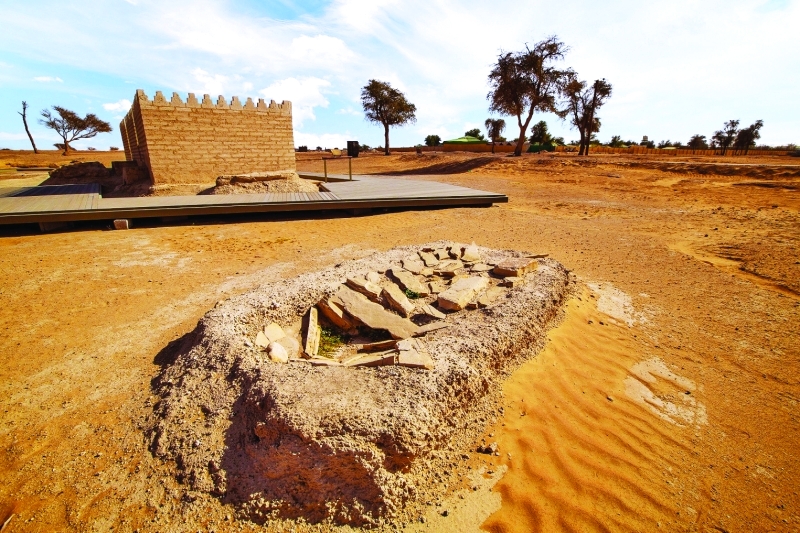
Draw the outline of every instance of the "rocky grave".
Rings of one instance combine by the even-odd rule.
[[[431,468],[455,469],[436,459],[468,450],[491,416],[504,377],[543,346],[547,329],[551,326],[572,286],[570,275],[561,264],[545,256],[441,241],[426,245],[400,248],[261,287],[220,303],[203,317],[194,332],[164,350],[163,358],[170,361],[154,383],[159,398],[147,429],[155,455],[175,462],[177,476],[194,490],[216,493],[250,519],[293,518],[365,526],[407,513],[430,490]]]

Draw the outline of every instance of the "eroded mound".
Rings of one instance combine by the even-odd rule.
[[[216,186],[208,190],[207,194],[243,194],[301,192],[319,192],[318,182],[300,178],[295,171],[281,171],[279,172],[264,172],[225,176],[217,177]]]
[[[238,505],[244,515],[260,521],[273,517],[300,517],[313,522],[328,520],[356,525],[376,524],[385,517],[407,514],[430,488],[431,481],[456,472],[453,458],[466,450],[483,429],[499,393],[502,378],[544,346],[546,333],[573,284],[565,268],[553,259],[537,258],[535,269],[516,277],[500,269],[500,264],[531,263],[527,253],[458,246],[442,241],[422,246],[404,247],[267,285],[221,303],[207,313],[182,344],[168,349],[173,360],[154,383],[160,399],[148,429],[155,455],[175,461],[178,477],[196,490],[213,492]],[[435,294],[415,304],[416,308],[437,307],[447,328],[421,328],[410,332],[414,345],[431,356],[432,369],[398,366],[348,366],[339,361],[319,366],[299,357],[283,364],[274,362],[254,340],[274,323],[286,326],[287,332],[322,301],[334,303],[343,283],[350,279],[387,276],[375,281],[386,289],[394,273],[406,272],[421,282],[426,272],[414,273],[401,267],[422,251],[447,250],[451,252],[470,248],[481,256],[477,261],[457,260],[462,264],[439,282],[441,294],[466,280],[482,278],[470,300],[450,310]],[[408,310],[406,320],[428,323],[425,313]],[[501,296],[479,302],[488,290],[504,284]],[[357,325],[352,335],[364,335],[365,324],[346,314]]]

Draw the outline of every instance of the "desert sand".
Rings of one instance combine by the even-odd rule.
[[[198,320],[219,301],[262,285],[395,247],[444,239],[549,255],[575,273],[581,286],[540,354],[519,367],[503,385],[503,408],[474,446],[497,441],[500,455],[467,454],[472,473],[449,485],[432,478],[433,496],[422,520],[385,526],[408,531],[796,531],[800,529],[800,457],[797,452],[800,353],[799,162],[793,158],[625,158],[617,156],[528,155],[520,157],[457,154],[362,156],[352,164],[354,173],[391,173],[505,193],[510,203],[491,207],[378,212],[356,218],[333,212],[305,218],[285,215],[207,218],[174,224],[140,222],[132,231],[108,231],[109,224],[91,223],[63,233],[39,234],[34,227],[0,227],[1,331],[0,520],[6,531],[305,531],[329,530],[327,525],[272,523],[262,526],[237,517],[234,509],[208,494],[194,492],[175,479],[176,467],[153,457],[142,429],[157,400],[150,383],[168,362],[166,347],[194,329]],[[322,171],[318,154],[299,154],[297,170]],[[0,171],[0,187],[45,179]],[[86,160],[110,161],[120,155],[96,153]],[[53,153],[29,160],[42,164],[62,156]],[[345,171],[345,161],[329,163],[329,171]],[[21,155],[1,153],[0,166]]]

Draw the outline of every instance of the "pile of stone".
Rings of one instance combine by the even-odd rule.
[[[303,192],[319,192],[319,187],[317,181],[300,178],[296,172],[287,170],[288,171],[259,172],[244,174],[219,176],[216,180],[216,186],[209,191],[213,194],[237,194]]]
[[[304,318],[299,339],[286,333],[283,327],[273,322],[256,334],[255,345],[267,353],[270,360],[276,363],[303,362],[316,366],[373,367],[394,365],[430,370],[434,369],[434,362],[423,339],[428,333],[449,327],[448,316],[486,307],[506,295],[508,289],[524,284],[526,275],[537,269],[537,257],[515,257],[493,262],[483,258],[477,244],[467,246],[455,245],[439,248],[422,248],[415,254],[404,257],[397,265],[390,265],[351,277],[309,309]],[[323,325],[345,342],[331,353],[319,353]]]

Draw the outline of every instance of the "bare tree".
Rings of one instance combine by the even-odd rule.
[[[487,96],[490,101],[490,111],[512,116],[516,116],[520,132],[518,137],[514,155],[520,156],[530,122],[535,112],[556,112],[556,101],[562,81],[568,72],[556,69],[554,64],[563,58],[568,49],[555,35],[538,43],[531,49],[526,46],[525,51],[501,53],[488,78],[491,88]]]
[[[727,149],[730,147],[738,133],[738,126],[741,121],[733,119],[725,123],[723,130],[716,131],[712,137],[715,145],[722,148],[722,156],[726,155]]]
[[[95,115],[91,113],[82,118],[74,112],[65,108],[58,106],[53,106],[53,110],[57,113],[57,116],[47,109],[43,110],[41,114],[43,118],[39,122],[43,125],[54,130],[62,137],[64,148],[63,155],[68,155],[70,150],[70,143],[77,140],[95,137],[99,133],[106,133],[112,131],[110,124],[100,119]]]
[[[408,101],[403,93],[396,89],[392,88],[390,84],[372,79],[367,85],[362,88],[361,97],[366,119],[372,122],[383,124],[385,133],[384,155],[390,155],[389,138],[389,127],[416,121],[416,106]]]
[[[749,151],[749,148],[755,145],[756,140],[760,139],[760,134],[759,130],[763,127],[763,120],[757,120],[755,123],[746,128],[739,130],[734,141],[734,148],[738,150],[744,150],[746,156]]]
[[[600,126],[600,120],[596,115],[598,110],[610,97],[612,93],[612,86],[605,79],[597,80],[590,86],[584,81],[578,80],[574,73],[570,73],[566,82],[561,89],[566,101],[565,107],[557,112],[561,118],[569,118],[571,124],[578,129],[580,137],[580,144],[579,155],[588,155],[590,142],[594,133],[599,132]]]
[[[32,145],[33,150],[35,154],[38,154],[38,150],[36,146],[33,138],[29,130],[26,118],[26,113],[28,106],[26,101],[22,101],[22,113],[17,112],[22,116],[22,118],[25,130],[27,134]]]
[[[492,153],[495,153],[495,144],[498,138],[500,138],[504,129],[505,129],[506,124],[504,120],[499,118],[497,119],[487,118],[484,124],[486,128],[488,136],[491,140],[492,144]]]

